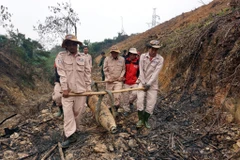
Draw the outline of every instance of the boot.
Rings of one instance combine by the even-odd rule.
[[[74,133],[64,141],[61,143],[62,148],[68,148],[70,145],[71,144],[77,141],[77,135],[78,134]]]
[[[149,123],[148,124],[148,120],[150,116],[150,114],[146,112],[144,112],[144,124],[146,128],[150,129],[151,127]]]
[[[134,112],[134,107],[133,103],[129,103],[129,107],[131,112]]]
[[[56,117],[60,117],[63,113],[63,109],[62,106],[59,106],[59,111],[53,115]]]
[[[136,125],[137,128],[141,128],[144,124],[143,115],[144,111],[138,111],[138,116],[139,120]]]

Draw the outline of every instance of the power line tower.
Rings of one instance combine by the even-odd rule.
[[[147,23],[149,27],[152,27],[150,28],[157,26],[155,25],[159,24],[160,16],[156,14],[156,8],[153,8],[152,21],[151,23]]]
[[[122,26],[121,31],[121,35],[126,35],[125,30],[124,32],[123,21],[123,17],[121,15],[121,20]]]

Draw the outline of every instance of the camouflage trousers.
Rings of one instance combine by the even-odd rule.
[[[130,110],[129,103],[133,103],[137,98],[137,91],[130,91],[128,92],[123,92],[123,107],[124,111],[129,112],[130,112]],[[124,87],[122,88],[126,89],[133,88],[137,88],[138,86],[138,84],[128,85],[129,84],[124,84]]]
[[[106,83],[106,90],[111,90],[109,91],[118,90],[122,89],[123,84],[121,83],[123,82],[114,81],[116,82],[110,83]],[[115,93],[113,94],[114,98],[114,105],[116,106],[120,106],[120,102],[122,94],[120,93]],[[109,107],[111,106],[111,102],[109,97],[108,100],[108,102],[107,103]]]

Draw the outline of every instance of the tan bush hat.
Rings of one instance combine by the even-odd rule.
[[[67,36],[66,34],[64,41],[62,43],[62,48],[66,48],[66,43],[67,41],[71,41],[75,42],[81,46],[82,44],[82,42],[78,41],[76,36],[72,35],[73,34],[68,34]]]
[[[119,53],[121,53],[117,46],[112,46],[110,50],[110,53],[114,52]]]
[[[149,42],[151,47],[153,48],[157,48],[157,49],[161,47],[160,42],[157,40],[152,40]]]
[[[135,48],[130,48],[128,52],[134,54],[138,54],[137,49]]]

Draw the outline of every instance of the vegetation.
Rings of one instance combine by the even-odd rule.
[[[17,61],[21,64],[21,67],[22,73],[27,73],[28,77],[25,75],[23,79],[27,80],[25,79],[31,80],[33,75],[38,69],[42,70],[46,73],[46,77],[50,77],[51,74],[48,67],[47,66],[48,59],[50,56],[50,52],[44,50],[44,49],[41,44],[36,41],[29,38],[26,38],[24,34],[19,33],[9,32],[9,39],[7,36],[1,35],[0,36],[0,52],[7,53],[8,55],[6,56],[11,57]]]
[[[123,33],[118,33],[118,36],[113,38],[114,39],[104,39],[104,41],[99,42],[95,42],[91,43],[90,40],[84,40],[84,44],[88,46],[89,48],[89,54],[90,52],[93,57],[99,56],[98,55],[107,48],[111,47],[111,46],[120,42],[128,38],[130,36],[126,35],[122,34]]]
[[[66,34],[75,33],[76,36],[77,34],[77,24],[78,24],[80,20],[77,13],[72,9],[70,4],[66,2],[64,3],[57,3],[57,6],[50,6],[48,7],[50,11],[53,15],[46,17],[45,22],[41,23],[43,22],[38,21],[38,25],[34,26],[34,30],[38,32],[39,35],[41,40],[45,43],[49,45],[57,42],[61,39],[62,40]]]

